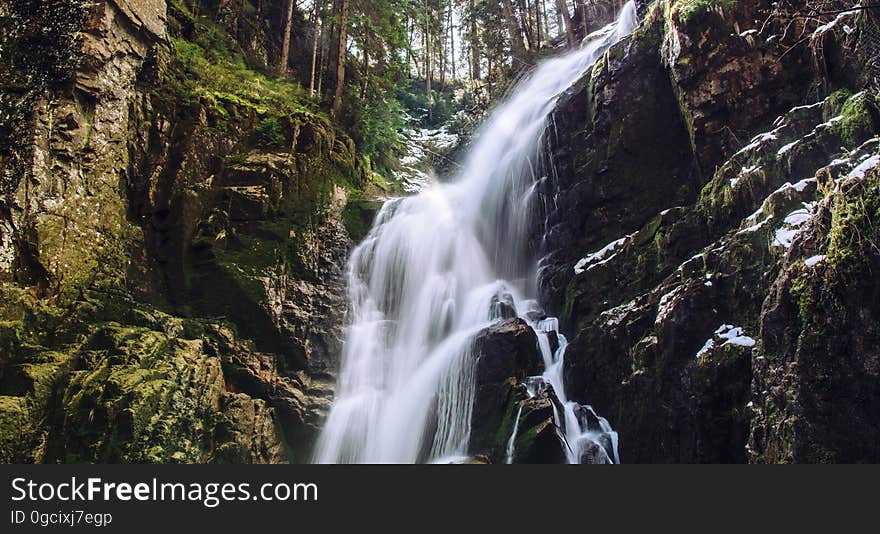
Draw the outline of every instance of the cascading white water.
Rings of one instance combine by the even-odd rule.
[[[547,331],[555,328],[555,320],[535,322],[537,304],[526,298],[535,291],[535,259],[529,257],[527,243],[530,220],[527,209],[542,157],[541,141],[559,96],[580,78],[610,46],[633,31],[636,24],[635,5],[629,1],[617,22],[590,36],[580,49],[542,63],[488,119],[454,182],[433,184],[415,196],[387,201],[364,242],[355,249],[349,262],[348,285],[351,324],[347,331],[336,397],[316,447],[315,460],[320,463],[414,463],[466,457],[474,393],[472,344],[476,334],[499,319],[493,304],[500,298],[511,299],[519,315],[529,321],[538,333],[546,370],[544,378],[555,390],[565,411],[555,419],[561,423],[569,461],[577,463],[588,444],[598,444],[606,461],[617,461],[616,437],[605,419],[565,398],[561,372],[565,342],[551,355]]]

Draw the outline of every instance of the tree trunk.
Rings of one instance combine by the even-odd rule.
[[[290,47],[294,10],[296,0],[289,0],[284,30],[282,45],[281,58],[279,66],[279,75],[283,76],[287,73],[288,69]]]
[[[345,78],[345,63],[347,48],[347,31],[349,11],[349,0],[339,0],[340,4],[339,15],[338,41],[336,75],[336,85],[334,97],[332,104],[332,114],[334,118],[338,118],[341,113],[342,105],[342,100]]]
[[[448,68],[449,42],[452,38],[451,23],[451,6],[446,12],[445,17],[446,21],[443,30],[444,34],[443,38],[442,59],[441,64],[442,64],[440,77],[441,76],[440,82],[441,90],[444,90],[446,86],[446,76]]]
[[[541,6],[543,21],[544,32],[547,39],[549,42],[550,36],[550,24],[545,0],[541,0]]]
[[[487,72],[486,77],[487,85],[489,88],[486,92],[490,91],[492,86],[494,82],[494,78],[492,60],[492,54],[487,52]]]
[[[535,24],[535,35],[536,33],[535,48],[539,50],[542,46],[543,37],[542,32],[542,12],[541,10],[542,0],[534,0]]]
[[[323,30],[323,26],[320,22],[320,11],[322,11],[322,7],[319,0],[316,0],[313,8],[313,40],[311,66],[309,90],[310,97],[314,97],[316,86],[316,76],[318,53],[318,46]]]
[[[413,59],[412,49],[413,37],[415,25],[412,18],[408,18],[408,23],[407,21],[408,29],[408,39],[407,41],[408,45],[406,48],[406,55],[407,73],[411,75],[413,66]]]
[[[369,83],[370,68],[369,65],[369,53],[370,43],[369,32],[365,36],[365,40],[363,54],[363,80],[361,88],[361,95],[360,93],[361,100],[364,100],[366,96]]]
[[[503,13],[507,27],[511,46],[511,53],[515,68],[520,67],[515,63],[523,63],[525,56],[525,50],[518,24],[514,15],[514,12],[511,4],[511,0],[501,0],[502,3]]]
[[[572,24],[571,16],[566,5],[565,0],[556,0],[557,13],[561,14],[569,48],[575,48],[575,39]]]
[[[433,74],[432,69],[431,46],[431,33],[430,20],[429,1],[425,0],[425,71],[428,119],[429,123],[433,119],[432,106],[432,78]]]
[[[325,17],[322,25],[321,38],[319,45],[319,64],[317,84],[317,95],[323,95],[323,82],[326,76],[327,67],[328,43],[328,36],[332,35],[332,21],[329,27],[325,28],[324,26],[327,22]]]
[[[450,22],[450,32],[451,56],[452,72],[452,76],[453,80],[457,80],[456,65],[455,46],[455,42],[454,28],[452,27]],[[461,42],[461,36],[460,25],[459,28],[459,42]],[[451,18],[451,10],[450,12],[450,20]]]
[[[518,5],[521,23],[520,27],[521,31],[520,33],[525,35],[526,45],[526,49],[531,50],[534,48],[532,32],[531,31],[529,19],[529,11],[526,0],[518,0]]]
[[[471,15],[470,43],[471,59],[471,79],[478,82],[482,77],[481,75],[479,49],[479,36],[476,22],[475,9],[475,0],[470,0],[469,6]]]
[[[587,23],[586,8],[584,0],[575,0],[575,6],[576,12],[579,16],[582,35],[585,38],[587,34]]]

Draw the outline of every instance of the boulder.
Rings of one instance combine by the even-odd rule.
[[[486,329],[478,335],[474,343],[473,353],[475,360],[475,393],[472,422],[470,451],[474,454],[485,454],[497,461],[502,461],[508,439],[512,431],[518,400],[525,397],[525,388],[520,382],[528,376],[540,374],[542,370],[542,363],[537,344],[537,337],[531,327],[521,319],[510,319]]]

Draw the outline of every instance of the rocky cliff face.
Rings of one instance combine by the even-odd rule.
[[[264,80],[268,96],[243,92],[273,52],[264,32],[268,18],[239,16],[229,2],[206,22],[193,14],[191,2],[107,0],[99,2],[21,2],[4,6],[4,32],[4,107],[13,111],[3,122],[4,185],[0,208],[0,277],[3,299],[0,329],[0,453],[3,461],[83,461],[272,462],[305,460],[332,393],[345,300],[341,270],[351,242],[346,227],[349,192],[367,187],[368,178],[351,141],[326,119],[302,106],[270,106],[276,92],[292,102],[290,86]],[[235,37],[249,63],[214,66],[199,59],[210,50],[201,41],[206,25]],[[235,82],[221,87],[225,75]]]
[[[846,12],[827,21],[802,16],[804,10],[828,11],[848,6],[808,1],[806,6],[756,1],[716,2],[661,0],[643,5],[644,25],[634,36],[614,48],[572,92],[556,114],[553,144],[558,176],[545,193],[557,203],[549,210],[542,273],[543,297],[560,316],[570,337],[565,370],[569,397],[592,404],[620,433],[620,454],[624,462],[763,462],[878,461],[877,331],[878,193],[877,14],[871,11]]]

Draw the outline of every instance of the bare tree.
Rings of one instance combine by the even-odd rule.
[[[323,33],[323,25],[321,19],[323,8],[323,0],[314,0],[313,11],[312,13],[313,39],[311,67],[309,91],[310,97],[314,97],[316,88],[316,68],[318,56],[318,47],[319,43],[322,39]]]
[[[508,31],[511,49],[511,54],[515,64],[524,62],[525,55],[525,48],[520,30],[519,25],[514,14],[513,8],[510,0],[501,0],[503,12]]]
[[[336,83],[334,98],[332,104],[332,116],[339,117],[342,107],[342,100],[345,78],[345,64],[347,49],[347,32],[350,0],[339,0],[339,8],[338,13],[339,17],[338,40],[337,58]]]
[[[530,50],[534,48],[532,33],[531,31],[529,17],[529,9],[526,0],[517,0],[519,11],[519,15],[521,23],[520,26],[520,33],[525,35],[526,47]]]
[[[425,67],[426,89],[428,112],[428,120],[431,121],[433,117],[432,102],[432,79],[433,75],[432,66],[431,43],[431,12],[429,9],[429,0],[425,0],[425,27],[424,31],[425,37]]]
[[[471,15],[471,22],[469,44],[471,60],[471,79],[477,81],[482,78],[480,66],[479,43],[479,36],[475,13],[475,0],[469,0],[469,7]]]
[[[540,49],[542,45],[543,38],[542,31],[542,0],[534,0],[535,26],[535,31],[536,37],[535,48]]]
[[[292,29],[295,4],[296,0],[289,0],[286,15],[282,45],[281,58],[279,66],[279,74],[282,76],[287,73],[289,60],[290,44]]]
[[[572,24],[571,16],[566,5],[565,0],[556,0],[557,13],[561,16],[569,48],[574,48],[575,44],[575,39]]]

